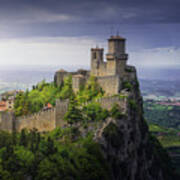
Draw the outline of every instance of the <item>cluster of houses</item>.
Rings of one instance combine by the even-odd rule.
[[[18,93],[23,92],[21,91],[14,90],[12,91],[8,91],[2,94],[1,93],[0,104],[0,112],[7,111],[11,111],[13,110],[15,98]]]
[[[14,106],[15,98],[18,93],[22,93],[24,91],[20,90],[15,90],[11,91],[8,91],[0,95],[0,112],[9,111],[13,111]],[[54,107],[49,103],[47,103],[43,108],[44,111],[48,110]]]

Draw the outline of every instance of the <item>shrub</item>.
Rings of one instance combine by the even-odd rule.
[[[102,88],[101,88],[96,80],[97,79],[93,76],[91,76],[88,80],[85,86],[86,87],[81,88],[79,92],[77,94],[77,99],[79,103],[82,103],[93,100],[94,99],[101,97],[104,95],[104,92]]]
[[[125,113],[124,115],[120,110],[120,108],[118,104],[114,104],[110,111],[111,118],[112,117],[116,119],[120,119],[124,117],[125,117]]]
[[[131,108],[134,110],[138,109],[137,108],[136,102],[134,100],[130,99],[129,102],[130,109]]]
[[[109,115],[108,111],[102,108],[98,103],[93,102],[91,103],[90,103],[87,105],[83,107],[83,112],[85,116],[85,118],[89,121],[96,121],[105,120]]]
[[[126,81],[125,80],[122,84],[123,89],[128,89],[129,91],[132,90],[132,84],[131,86],[130,82]]]

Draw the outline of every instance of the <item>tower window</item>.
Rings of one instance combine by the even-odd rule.
[[[93,52],[93,59],[96,59],[96,52]]]

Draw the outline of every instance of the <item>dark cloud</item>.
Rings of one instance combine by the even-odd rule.
[[[180,0],[0,0],[0,37],[29,36],[60,36],[67,35],[71,36],[76,35],[88,35],[102,32],[105,29],[109,29],[105,31],[110,31],[114,28],[126,32],[127,30],[121,28],[122,26],[129,25],[162,24],[176,24],[180,23]]]
[[[46,22],[46,20],[52,22],[64,22],[71,23],[75,22],[82,23],[146,23],[180,23],[180,0],[152,0],[150,1],[142,0],[93,0],[89,1],[85,0],[67,0],[63,1],[57,0],[1,0],[0,9],[0,19],[4,18],[8,21],[13,21],[19,23],[28,22],[32,23],[41,22]],[[64,16],[64,19],[62,18],[60,16]]]

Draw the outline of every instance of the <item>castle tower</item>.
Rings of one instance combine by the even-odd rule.
[[[104,61],[103,60],[103,55],[104,49],[102,48],[98,48],[99,47],[95,48],[92,48],[91,51],[91,74],[95,76],[98,76],[102,65],[103,65]]]
[[[109,72],[109,75],[117,75],[123,74],[123,72],[126,66],[126,61],[127,63],[128,56],[125,52],[125,43],[126,39],[119,36],[111,36],[108,40],[108,53],[106,54],[107,62],[107,72]]]

